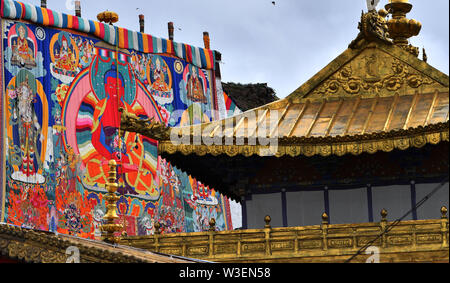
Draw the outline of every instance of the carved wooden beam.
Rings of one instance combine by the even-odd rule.
[[[170,140],[170,128],[161,123],[154,120],[153,118],[149,119],[141,119],[135,115],[127,112],[122,109],[118,109],[121,113],[121,130],[123,131],[134,132],[155,140],[161,141],[166,140]]]

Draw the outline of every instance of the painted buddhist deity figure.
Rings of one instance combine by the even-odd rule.
[[[115,61],[105,73],[104,78],[101,83],[104,84],[104,98],[97,102],[93,114],[93,123],[91,132],[92,136],[91,143],[96,151],[95,155],[90,156],[85,160],[89,176],[97,176],[100,169],[105,167],[111,159],[115,159],[118,165],[118,172],[119,182],[123,184],[118,190],[119,193],[135,195],[144,194],[158,194],[156,186],[156,166],[151,156],[152,146],[148,139],[134,133],[123,133],[119,136],[120,118],[120,107],[131,114],[140,106],[136,96],[131,96],[125,93],[126,85],[126,75],[131,74],[124,72],[118,72]]]
[[[193,66],[191,73],[191,75],[188,80],[187,85],[187,98],[195,102],[207,103],[207,99],[205,96],[202,82],[200,80],[197,74],[197,68]]]
[[[45,178],[37,173],[39,166],[39,154],[37,143],[42,143],[44,138],[41,132],[41,126],[37,115],[34,108],[36,96],[36,81],[33,75],[24,70],[18,74],[16,81],[16,89],[10,92],[10,102],[12,106],[12,123],[16,125],[14,133],[18,134],[14,139],[13,135],[14,142],[18,142],[19,152],[15,152],[20,155],[21,163],[19,167],[20,169],[12,174],[12,179],[27,183],[45,183]]]
[[[83,68],[88,66],[91,62],[93,58],[94,54],[94,45],[92,41],[90,40],[83,41],[82,39],[79,39],[77,43],[78,47],[80,51],[80,64]]]
[[[147,214],[145,214],[139,221],[140,225],[143,229],[144,235],[153,235],[154,233],[154,218]]]
[[[153,70],[153,75],[154,81],[152,84],[152,89],[159,91],[166,92],[170,90],[170,89],[166,82],[165,81],[165,73],[162,68],[161,65],[159,58],[157,58],[155,64],[156,66],[154,72]]]
[[[77,44],[70,34],[63,31],[53,36],[50,42],[50,53],[52,61],[50,65],[50,69],[52,76],[58,79],[66,85],[70,85],[73,80],[79,71],[80,52]],[[87,67],[87,64],[83,65]]]
[[[80,163],[80,157],[74,153],[74,151],[72,147],[68,146],[68,150],[66,154],[67,158],[66,162],[67,162],[66,172],[66,176],[68,181],[68,185],[67,190],[70,192],[74,192],[76,189],[76,179],[78,174],[78,170]]]
[[[104,208],[102,207],[96,207],[95,209],[94,207],[93,219],[94,233],[94,237],[99,238],[101,237],[101,227],[103,223],[104,211],[103,212]]]
[[[81,158],[80,170],[84,173],[79,175],[80,180],[86,188],[95,191],[102,191],[107,182],[108,170],[108,162],[113,159],[117,162],[117,181],[120,185],[118,192],[122,194],[136,196],[148,200],[154,200],[159,198],[159,178],[157,178],[158,162],[156,146],[156,141],[132,132],[120,131],[121,115],[120,109],[144,119],[153,118],[162,121],[155,101],[145,87],[137,78],[131,64],[126,60],[119,60],[96,54],[92,60],[90,66],[82,71],[70,88],[66,95],[65,103],[62,109],[63,122],[62,126],[66,128],[63,142],[66,149],[70,145]],[[123,54],[122,59],[130,54]]]
[[[22,171],[27,177],[35,173],[34,168],[34,161],[35,148],[31,141],[33,139],[40,129],[39,123],[34,124],[36,121],[32,105],[34,99],[34,95],[28,84],[28,76],[25,81],[19,86],[18,93],[18,100],[19,123],[23,125],[19,128],[20,138],[21,144],[22,162]]]
[[[74,53],[73,52],[70,47],[69,41],[67,41],[71,39],[69,38],[68,40],[64,34],[61,39],[61,44],[60,49],[55,51],[56,64],[55,66],[59,69],[63,70],[63,73],[66,74],[67,72],[76,70],[77,66],[77,64]]]
[[[13,39],[12,48],[12,54],[11,63],[18,66],[27,68],[31,68],[36,67],[36,61],[35,63],[34,53],[33,49],[29,45],[28,38],[28,30],[26,26],[22,24],[17,24],[17,29],[18,37],[15,39]]]
[[[148,62],[148,57],[144,55],[136,54],[138,53],[133,52],[132,56],[132,60],[131,60],[133,68],[135,72],[137,77],[141,80],[144,81],[146,76],[146,66]]]
[[[165,61],[159,56],[151,56],[148,62],[147,68],[147,79],[149,83],[148,89],[151,93],[156,101],[161,105],[165,105],[171,103],[174,98],[172,87],[172,79],[170,71]]]
[[[54,201],[50,201],[50,203],[51,207],[47,217],[47,222],[49,229],[50,232],[55,232],[57,231],[58,213],[55,206],[54,205]]]
[[[99,102],[94,112],[94,126],[92,132],[92,143],[96,150],[107,160],[115,159],[117,163],[122,165],[123,173],[137,171],[138,167],[135,165],[130,164],[130,160],[125,150],[117,151],[114,143],[119,139],[120,114],[118,108],[125,108],[123,96],[125,91],[124,87],[125,83],[122,74],[117,72],[117,68],[114,63],[111,69],[105,75],[105,93],[107,97]]]

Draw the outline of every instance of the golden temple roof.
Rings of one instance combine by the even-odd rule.
[[[86,263],[189,263],[200,262],[197,260],[151,252],[127,246],[117,245],[111,245],[103,242],[80,238],[72,236],[28,229],[6,224],[0,224],[0,255],[4,255],[8,258],[30,263],[66,263],[71,255],[75,254],[73,250],[77,249],[79,253],[79,262]]]
[[[411,147],[421,147],[429,143],[434,144],[449,140],[449,77],[417,57],[415,47],[395,44],[388,40],[374,39],[360,34],[357,39],[344,52],[286,98],[257,108],[227,119],[193,126],[172,129],[172,134],[189,134],[189,140],[177,144],[168,139],[159,140],[159,152],[172,154],[179,152],[186,155],[194,153],[201,156],[206,154],[234,156],[240,154],[247,156],[255,155],[298,156],[359,154],[364,152],[373,153],[380,151],[390,152],[395,149],[404,150]],[[277,139],[278,146],[269,151],[269,146],[260,143],[260,139],[254,137],[261,136],[261,129],[269,129],[263,137]],[[215,138],[215,143],[205,143],[205,139],[197,139],[200,135],[211,139]],[[143,130],[135,128],[127,130],[139,132]],[[193,144],[196,139],[202,142]],[[226,142],[232,140],[232,144]]]

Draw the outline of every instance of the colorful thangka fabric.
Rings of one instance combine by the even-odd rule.
[[[166,54],[151,54],[121,49],[118,53],[114,47],[97,38],[72,32],[13,20],[2,20],[2,61],[4,89],[2,104],[5,120],[1,146],[5,156],[0,165],[5,172],[0,200],[2,200],[1,221],[19,226],[92,238],[99,238],[102,220],[106,210],[104,196],[109,160],[115,159],[119,165],[117,181],[120,185],[118,207],[119,221],[125,224],[127,235],[148,235],[153,233],[155,220],[161,224],[163,233],[178,232],[194,232],[208,230],[209,218],[215,218],[218,231],[232,229],[229,200],[176,168],[157,155],[157,141],[129,132],[119,137],[120,119],[118,109],[121,107],[141,118],[151,118],[172,127],[201,123],[217,119],[217,100],[225,101],[215,90],[216,78],[212,69],[202,69],[182,59]]]
[[[3,220],[3,216],[4,206],[5,203],[3,198],[4,192],[4,173],[3,175],[4,169],[4,146],[5,134],[3,130],[2,129],[0,136],[0,222],[4,221]],[[3,98],[2,98],[0,102],[0,125],[2,128],[4,124],[3,117],[4,110],[3,107]],[[3,90],[3,79],[0,74],[0,90]],[[0,70],[3,70],[3,61],[4,60],[0,59]],[[3,52],[2,48],[0,48],[0,58],[3,58]],[[3,30],[3,24],[1,19],[0,22],[0,30]],[[0,46],[2,46],[2,44],[0,44]],[[3,96],[3,92],[2,95]]]
[[[0,0],[0,17],[15,20],[25,20],[37,24],[49,27],[53,27],[67,29],[92,35],[112,45],[140,52],[158,54],[170,54],[182,59],[187,62],[200,68],[211,69],[215,69],[215,55],[213,50],[200,48],[186,44],[174,42],[170,40],[155,37],[147,34],[141,33],[99,22],[85,19],[75,16],[61,13],[48,9],[12,0]]]
[[[223,91],[223,95],[226,112],[225,117],[231,117],[239,114],[243,112],[237,107],[237,106],[233,100],[224,92]]]

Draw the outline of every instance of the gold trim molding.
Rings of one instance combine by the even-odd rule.
[[[276,152],[272,152],[270,146],[252,145],[213,145],[209,146],[205,145],[174,145],[170,141],[166,141],[159,143],[158,148],[159,153],[163,153],[174,154],[178,152],[186,155],[195,154],[199,156],[204,156],[208,154],[215,156],[225,154],[231,157],[241,155],[248,157],[255,155],[262,156],[274,156],[278,157],[287,156],[296,157],[301,155],[309,157],[320,155],[325,157],[333,155],[342,156],[347,154],[358,155],[365,153],[373,154],[380,151],[387,152],[391,152],[395,149],[404,150],[411,148],[421,148],[428,144],[436,145],[441,142],[449,141],[449,122],[446,122],[412,129],[353,136],[325,137],[314,137],[308,138],[302,137],[280,138]]]
[[[261,229],[238,230],[232,231],[209,231],[193,233],[175,233],[121,238],[123,244],[156,252],[160,252],[223,263],[291,263],[298,262],[331,263],[344,262],[348,260],[360,249],[374,240],[371,246],[379,248],[380,262],[448,262],[449,258],[447,209],[442,206],[441,211],[442,215],[441,219],[402,221],[387,233],[380,235],[394,222],[388,222],[386,209],[381,212],[381,220],[377,223],[339,224],[330,224],[327,213],[322,214],[322,221],[320,225],[297,227],[273,228],[270,224],[270,216],[264,217],[265,226],[261,220]],[[363,252],[349,262],[355,263],[360,262],[366,262],[370,256]]]
[[[63,235],[56,235],[52,233],[32,230],[6,224],[0,224],[0,254],[10,259],[28,263],[66,263],[70,256],[67,252],[69,247],[76,247],[79,251],[79,257],[80,263],[139,263],[172,262],[188,262],[188,259],[183,260],[161,255],[153,254],[145,251],[131,250],[125,246],[112,246],[99,241],[95,241]]]

